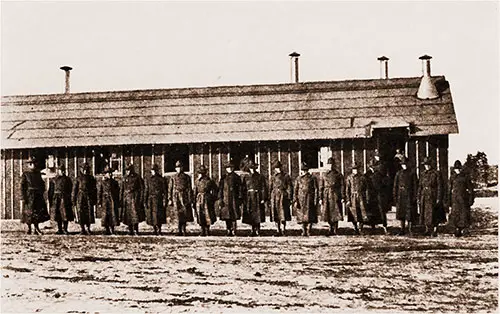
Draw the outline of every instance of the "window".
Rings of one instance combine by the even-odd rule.
[[[252,160],[255,161],[255,147],[254,143],[231,143],[229,148],[230,150],[229,156],[231,161],[235,164],[235,170],[243,170],[246,161]]]
[[[191,172],[190,165],[189,146],[185,144],[181,145],[172,145],[166,148],[165,152],[164,161],[164,172],[175,172],[175,164],[177,161],[181,161],[183,165],[184,172]]]
[[[328,159],[333,156],[332,155],[331,147],[327,146],[322,146],[318,144],[314,143],[303,143],[301,146],[301,160],[306,163],[309,167],[311,169],[326,168]]]

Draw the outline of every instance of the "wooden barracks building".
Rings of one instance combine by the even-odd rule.
[[[78,93],[69,93],[69,67],[62,67],[66,72],[66,94],[3,96],[1,107],[1,219],[20,219],[23,206],[19,186],[21,174],[27,167],[27,158],[35,155],[40,162],[39,166],[49,178],[57,165],[66,165],[69,177],[76,177],[83,163],[88,162],[94,174],[99,177],[106,165],[112,166],[118,179],[123,175],[125,166],[132,163],[139,174],[147,176],[153,163],[158,164],[166,175],[173,172],[175,160],[182,160],[188,173],[194,176],[201,163],[208,167],[210,176],[218,182],[227,160],[233,160],[237,166],[244,157],[254,158],[263,174],[270,177],[272,163],[279,159],[292,178],[297,178],[301,161],[306,161],[315,173],[326,167],[327,158],[333,157],[340,172],[349,173],[354,161],[365,168],[378,149],[381,159],[391,165],[397,149],[402,149],[413,165],[420,165],[423,158],[428,156],[448,181],[448,135],[458,131],[450,87],[444,76],[430,76],[430,56],[421,56],[423,72],[422,77],[388,78],[388,58],[380,57],[381,79],[316,82],[298,82],[298,53],[290,54],[292,83],[283,84]]]

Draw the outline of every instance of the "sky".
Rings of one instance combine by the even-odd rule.
[[[60,93],[64,91],[64,74],[58,67],[70,64],[74,69],[71,73],[71,92],[84,92],[206,86],[264,84],[290,82],[289,52],[300,52],[300,81],[314,81],[379,78],[378,56],[389,56],[389,77],[413,77],[421,75],[421,63],[418,57],[424,54],[432,55],[432,75],[445,75],[450,84],[459,126],[459,134],[450,136],[450,164],[456,159],[464,161],[467,154],[485,151],[491,164],[499,164],[499,4],[493,1],[481,2],[448,1],[444,2],[296,2],[259,2],[251,1],[229,2],[133,2],[129,1],[91,2],[1,2],[1,95]]]

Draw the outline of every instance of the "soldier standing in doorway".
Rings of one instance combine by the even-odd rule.
[[[286,221],[291,221],[291,216],[290,207],[293,194],[293,188],[292,181],[289,175],[283,172],[281,163],[278,160],[273,166],[275,173],[270,180],[270,189],[271,193],[270,202],[270,218],[276,222],[278,234],[279,236],[284,235],[286,227]],[[283,230],[281,229],[281,225],[283,225]]]
[[[166,209],[168,193],[166,180],[160,175],[159,166],[155,164],[151,170],[151,176],[146,181],[144,194],[146,223],[154,228],[154,235],[161,235],[161,230],[162,224],[166,223]]]
[[[417,204],[417,196],[418,180],[415,172],[411,169],[409,167],[407,158],[403,156],[401,159],[401,169],[396,174],[393,187],[393,198],[396,205],[396,219],[401,220],[401,230],[399,235],[405,235],[405,222],[408,222],[408,231],[411,236],[412,232],[412,227],[417,221],[418,217]]]
[[[73,189],[73,204],[76,205],[78,218],[81,228],[81,234],[84,235],[91,234],[90,225],[95,223],[95,218],[94,207],[97,202],[97,183],[95,178],[90,173],[90,166],[85,162],[82,167],[82,171],[76,180]],[[87,231],[85,228],[86,225]]]
[[[50,218],[43,195],[45,190],[45,183],[42,178],[40,172],[36,166],[36,161],[33,157],[27,161],[29,169],[25,172],[22,175],[20,186],[21,188],[23,202],[23,208],[21,222],[28,224],[28,234],[32,234],[31,224],[34,224],[34,234],[41,235],[42,233],[39,228],[39,224],[49,220]]]
[[[69,221],[74,221],[74,214],[72,208],[72,181],[66,174],[64,165],[58,166],[58,171],[57,176],[50,180],[48,194],[52,220],[57,222],[58,228],[57,234],[68,234],[68,227]]]
[[[202,229],[201,236],[206,236],[210,235],[210,226],[216,222],[215,203],[217,196],[217,188],[216,183],[207,175],[208,169],[203,165],[201,165],[198,171],[199,173],[199,177],[195,183],[194,191],[195,203],[195,211],[198,223]]]
[[[312,224],[318,222],[318,203],[319,193],[318,184],[316,178],[309,173],[309,168],[306,163],[302,163],[301,169],[304,173],[296,179],[294,191],[294,206],[298,224],[302,224],[302,236],[309,236],[312,229]]]
[[[386,186],[388,183],[388,176],[380,170],[382,165],[375,166],[377,165],[371,162],[364,176],[363,194],[366,200],[366,207],[368,219],[367,223],[374,229],[376,225],[381,224],[383,225],[384,233],[387,234],[387,216],[386,218],[387,208],[390,206],[389,199],[386,194]]]
[[[425,169],[420,175],[418,191],[417,196],[417,200],[420,207],[420,223],[425,226],[425,235],[437,236],[438,224],[446,222],[446,214],[443,205],[443,184],[441,175],[438,170],[433,169],[429,158],[426,157],[423,162]]]
[[[264,176],[263,176],[256,171],[257,166],[253,160],[249,160],[247,163],[250,173],[246,175],[242,176],[243,200],[243,223],[250,224],[252,227],[252,236],[258,236],[260,232],[260,223],[265,221],[265,203],[268,198],[268,191]]]
[[[102,215],[101,224],[106,229],[105,234],[110,235],[114,234],[114,227],[119,226],[120,222],[119,214],[120,194],[120,188],[118,183],[112,176],[113,170],[107,166],[106,166],[104,170],[104,177],[99,187],[98,196],[98,206],[100,207]]]
[[[454,162],[453,172],[450,178],[449,197],[451,204],[450,222],[455,228],[455,236],[458,237],[464,235],[464,231],[468,229],[471,223],[471,206],[473,205],[475,196],[474,193],[474,187],[468,175],[462,171],[462,163],[458,160]]]
[[[360,231],[358,227],[358,222],[360,225],[360,229],[363,230],[364,222],[367,221],[366,202],[365,194],[363,193],[365,182],[363,175],[359,173],[359,166],[355,162],[352,167],[352,173],[347,177],[346,182],[346,205],[348,217],[348,221],[353,223],[355,233],[359,235]]]
[[[226,174],[224,174],[220,180],[219,187],[219,197],[220,219],[226,221],[227,236],[234,236],[236,231],[237,226],[236,221],[241,218],[241,209],[240,207],[242,199],[242,185],[240,177],[234,172],[234,166],[233,162],[229,162],[226,166]]]
[[[192,206],[193,200],[191,180],[190,176],[184,173],[183,165],[181,161],[176,161],[175,168],[176,174],[172,176],[169,187],[168,197],[170,206],[173,206],[174,211],[177,215],[178,227],[178,236],[186,236],[186,228],[187,222],[193,222],[194,220]]]
[[[129,235],[138,235],[139,230],[138,226],[140,222],[144,221],[145,215],[143,211],[143,187],[142,180],[139,175],[135,173],[134,166],[131,164],[126,167],[126,173],[122,181],[120,192],[120,202],[121,204],[120,221],[127,225],[129,230]]]
[[[327,162],[330,166],[330,170],[324,173],[320,182],[320,204],[323,208],[323,221],[328,222],[330,227],[329,235],[337,235],[338,231],[338,222],[343,220],[342,204],[344,201],[344,196],[345,192],[344,187],[344,176],[336,170],[333,158],[330,157]]]

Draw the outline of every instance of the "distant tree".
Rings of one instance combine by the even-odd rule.
[[[476,186],[479,186],[480,182],[484,182],[486,186],[488,183],[489,171],[489,167],[487,156],[484,152],[477,151],[476,155],[468,154],[466,161],[463,168],[465,172],[467,172]]]

